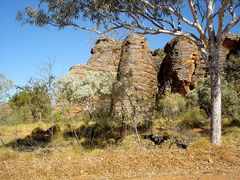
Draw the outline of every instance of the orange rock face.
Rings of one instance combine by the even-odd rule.
[[[178,37],[173,39],[165,46],[164,50],[167,55],[162,62],[158,61],[152,54],[145,37],[141,35],[133,34],[127,37],[123,42],[119,42],[107,37],[101,38],[97,41],[91,52],[92,56],[86,65],[75,65],[70,69],[70,73],[78,75],[80,79],[84,77],[88,71],[111,73],[117,76],[113,87],[111,109],[115,112],[125,116],[135,117],[142,117],[147,114],[156,103],[157,96],[169,92],[177,92],[185,95],[196,86],[197,82],[208,74],[208,70],[206,62],[203,60],[196,44],[188,39],[183,37]],[[228,35],[223,44],[220,55],[220,60],[222,71],[226,65],[226,56],[228,52],[228,49],[236,45],[236,37]],[[79,104],[70,104],[69,109],[72,116],[86,112],[86,104],[79,102]]]
[[[80,64],[79,65],[75,65],[70,69],[70,73],[71,73],[78,75],[80,79],[81,78],[89,71],[104,72],[108,72],[117,73],[118,65],[119,65],[121,48],[121,43],[110,38],[105,37],[98,40],[97,39],[95,46],[91,51],[92,55],[88,62],[84,65]]]
[[[176,37],[166,45],[164,50],[167,55],[164,59],[161,65],[160,71],[158,75],[159,85],[159,94],[163,94],[167,92],[177,92],[183,94],[187,94],[190,90],[194,88],[198,81],[206,76],[208,72],[207,63],[202,59],[201,54],[196,44],[190,40],[184,37]],[[222,71],[225,69],[226,64],[225,60],[228,52],[228,49],[222,46],[220,54],[220,64]]]

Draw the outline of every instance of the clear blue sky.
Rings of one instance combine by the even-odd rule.
[[[82,64],[86,63],[90,56],[90,51],[95,41],[99,36],[93,33],[86,31],[77,31],[69,28],[59,31],[58,29],[51,27],[47,27],[41,28],[28,25],[23,26],[14,20],[19,9],[24,9],[26,5],[35,5],[38,0],[0,0],[0,73],[4,74],[9,79],[18,85],[24,85],[30,77],[36,77],[39,71],[37,67],[46,65],[49,59],[55,59],[54,70],[55,74],[58,75],[66,74],[71,66],[75,64]],[[148,36],[148,41],[152,50],[160,47],[162,48],[172,37],[165,35],[159,35],[155,36]],[[240,25],[237,26],[234,31],[239,33]]]

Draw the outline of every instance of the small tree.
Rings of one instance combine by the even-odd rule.
[[[56,26],[60,29],[69,26],[79,29],[88,30],[99,33],[99,34],[109,32],[121,28],[143,34],[169,34],[175,36],[184,36],[196,43],[208,65],[210,73],[211,81],[211,140],[213,144],[220,145],[221,141],[221,86],[219,62],[220,53],[220,49],[227,33],[240,22],[239,12],[240,2],[237,0],[220,0],[222,1],[210,0],[203,1],[197,0],[190,0],[186,1],[178,0],[163,0],[159,1],[153,0],[136,0],[132,1],[120,0],[39,0],[39,8],[28,7],[22,12],[18,12],[17,19],[24,23],[28,23],[39,26],[50,25]],[[86,27],[87,24],[83,22],[85,20],[92,22],[95,25],[92,27]],[[188,9],[192,17],[184,16],[183,10]]]
[[[17,87],[18,91],[15,95],[13,95],[9,101],[9,103],[10,107],[18,113],[23,113],[25,117],[25,119],[32,119],[35,121],[40,121],[48,116],[51,111],[51,99],[49,95],[45,84],[40,84],[37,82],[29,81],[29,84],[25,86],[21,87]],[[26,117],[30,115],[32,117]]]
[[[223,79],[221,88],[222,94],[222,102],[223,100],[222,109],[222,113],[224,117],[228,117],[232,119],[233,120],[239,121],[240,119],[240,93],[236,90],[236,86],[234,81]],[[202,110],[203,108],[208,116],[212,113],[211,112],[210,95],[211,91],[210,86],[210,79],[209,77],[205,79],[204,80],[204,81],[199,83],[195,91],[192,92],[187,95],[188,103],[189,107],[192,108],[198,106],[199,106]]]
[[[115,77],[112,73],[106,73],[90,71],[81,79],[77,76],[73,74],[69,74],[68,76],[64,77],[59,80],[59,87],[64,99],[66,99],[70,102],[86,102],[88,113],[89,111],[90,118],[92,117],[91,116],[94,111],[94,103],[98,97],[102,96],[107,96],[111,94],[112,85]]]

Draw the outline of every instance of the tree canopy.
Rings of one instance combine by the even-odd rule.
[[[188,2],[180,0],[165,0],[161,1],[151,0],[137,0],[133,1],[119,0],[57,0],[40,0],[37,8],[33,7],[26,7],[25,10],[18,12],[17,19],[23,23],[28,23],[39,26],[43,26],[49,24],[57,27],[61,29],[67,26],[93,31],[99,33],[103,33],[111,31],[115,29],[123,28],[136,31],[143,34],[154,34],[165,33],[175,35],[185,35],[196,40],[195,35],[183,29],[183,23],[196,29],[199,33],[202,39],[206,41],[206,34],[210,22],[218,20],[218,29],[217,33],[226,33],[240,21],[239,15],[235,14],[240,5],[239,1],[229,0],[214,1],[213,7],[211,15],[209,14],[208,1],[204,2],[199,0],[188,0]],[[189,6],[189,9],[193,17],[183,17],[183,6]],[[86,27],[86,23],[83,21],[89,21],[93,23],[93,27]],[[226,16],[230,17],[230,22],[223,22],[227,20]],[[227,25],[223,29],[223,23]]]

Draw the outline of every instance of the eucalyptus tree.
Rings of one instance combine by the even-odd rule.
[[[17,19],[23,23],[29,23],[38,26],[51,25],[61,29],[70,26],[74,28],[92,31],[100,34],[113,31],[122,28],[142,34],[169,34],[175,36],[183,36],[188,38],[196,43],[208,65],[210,73],[211,81],[211,140],[213,144],[221,145],[221,85],[219,65],[220,47],[228,32],[239,23],[240,19],[239,15],[240,11],[240,0],[185,0],[121,0],[39,0],[38,7],[27,7],[17,15]],[[91,27],[87,26],[92,23]]]

